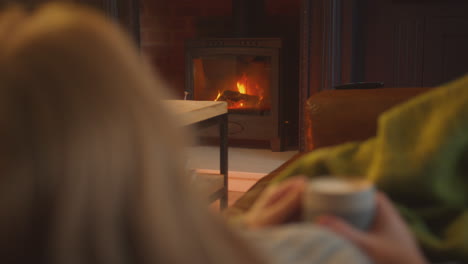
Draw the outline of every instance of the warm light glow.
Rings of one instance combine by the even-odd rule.
[[[218,101],[219,97],[220,99],[221,94],[220,90],[219,92],[218,90],[218,94],[215,100],[213,101]]]
[[[260,88],[257,83],[255,86],[256,87],[256,91],[259,91],[258,95],[259,97],[259,102],[262,102],[264,98],[264,91],[261,89]]]
[[[246,92],[246,88],[245,84],[238,81],[237,84],[238,91],[243,94],[244,94],[248,93]]]
[[[244,72],[242,76],[237,82],[237,88],[239,92],[243,94],[247,94],[249,93],[248,88],[249,81],[248,78]]]
[[[220,101],[220,100],[228,102],[228,109],[253,108],[258,107],[262,105],[264,100],[264,92],[262,88],[256,83],[255,79],[248,77],[246,73],[243,73],[241,77],[235,82],[236,86],[232,87],[231,89],[219,90],[217,91],[217,95],[214,101]]]

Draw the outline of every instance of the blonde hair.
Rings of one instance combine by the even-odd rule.
[[[2,14],[0,21],[0,186],[0,259],[5,263],[105,263],[258,263],[250,249],[203,206],[193,195],[182,154],[185,146],[183,132],[176,127],[173,116],[167,112],[161,99],[167,97],[164,83],[143,63],[131,41],[114,25],[93,11],[68,5],[48,4],[30,14],[19,8],[12,8]]]

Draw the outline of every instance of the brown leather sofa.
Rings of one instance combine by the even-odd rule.
[[[320,92],[315,94],[308,99],[304,108],[306,138],[305,151],[296,155],[281,166],[261,179],[253,186],[229,208],[225,210],[224,214],[228,217],[233,217],[241,214],[248,210],[263,190],[276,175],[295,160],[306,153],[319,148],[330,146],[350,141],[361,141],[376,135],[377,124],[377,120],[380,114],[392,107],[428,90],[428,88],[381,88],[377,89],[330,90]]]

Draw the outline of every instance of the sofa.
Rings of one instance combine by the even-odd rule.
[[[230,207],[223,212],[226,217],[231,218],[241,215],[248,210],[261,193],[276,176],[294,161],[306,153],[321,148],[351,141],[361,141],[376,135],[377,121],[380,114],[394,106],[422,93],[428,90],[428,88],[379,88],[377,89],[324,90],[313,95],[307,100],[303,108],[304,116],[305,151],[299,153],[279,167],[261,179]]]

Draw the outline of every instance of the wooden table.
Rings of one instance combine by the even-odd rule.
[[[214,201],[220,198],[220,208],[223,209],[227,207],[228,201],[228,140],[227,136],[228,132],[228,115],[227,102],[211,101],[175,100],[166,100],[168,108],[175,113],[180,116],[180,126],[186,126],[195,125],[198,127],[204,127],[216,124],[219,126],[220,146],[220,174],[197,174],[195,183],[203,190],[210,192],[209,199],[210,201]]]

